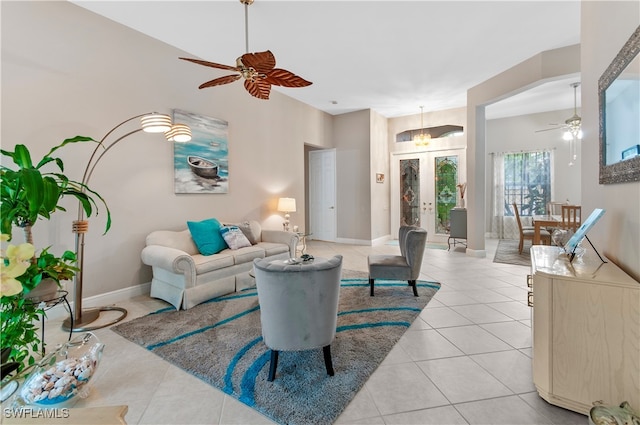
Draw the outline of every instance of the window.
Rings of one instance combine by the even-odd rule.
[[[511,205],[516,202],[520,215],[525,216],[542,215],[546,213],[546,205],[551,199],[551,151],[533,151],[527,152],[504,154],[504,216],[514,216]]]

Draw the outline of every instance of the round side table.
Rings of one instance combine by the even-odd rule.
[[[66,307],[70,315],[70,319],[71,325],[68,340],[71,340],[72,336],[73,322],[73,312],[69,303],[67,299],[68,291],[62,290],[58,290],[55,295],[48,299],[40,299],[28,300],[32,305],[36,305],[41,306],[43,311],[47,311],[56,306],[62,303],[66,304]],[[41,332],[42,352],[42,356],[46,355],[45,354],[45,345],[44,341],[45,327],[45,316],[43,313],[41,320]]]

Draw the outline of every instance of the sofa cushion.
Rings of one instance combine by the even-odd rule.
[[[228,247],[220,233],[220,222],[214,218],[207,219],[197,222],[188,221],[187,224],[192,237],[199,251],[203,255],[213,255]]]
[[[261,241],[261,228],[260,224],[256,221],[247,221],[240,223],[235,224],[243,233],[247,238],[252,245],[254,245]]]
[[[278,243],[265,242],[261,242],[256,245],[261,248],[265,251],[265,256],[267,257],[278,254],[282,253],[289,252],[289,247],[286,245]]]
[[[147,236],[146,241],[146,246],[155,245],[177,249],[185,252],[190,255],[198,254],[198,249],[191,236],[189,230],[186,229],[181,231],[161,230],[154,231]]]
[[[257,244],[256,246],[244,247],[237,250],[233,251],[234,261],[236,265],[239,264],[250,262],[257,258],[265,258],[265,250]]]
[[[225,225],[220,228],[220,233],[229,248],[233,250],[236,250],[240,248],[253,246],[244,234],[237,226],[229,225]]]
[[[234,266],[234,260],[233,251],[227,249],[217,254],[208,256],[206,255],[197,254],[192,257],[195,264],[197,274],[200,275],[212,271]]]

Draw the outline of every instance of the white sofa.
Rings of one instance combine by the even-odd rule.
[[[278,259],[287,259],[295,256],[298,240],[297,234],[278,230],[263,230],[257,221],[244,222],[244,228],[250,227],[249,239],[253,245],[234,250],[226,249],[216,254],[207,256],[200,254],[188,229],[177,231],[161,230],[150,233],[146,239],[146,245],[141,254],[143,263],[152,267],[153,277],[151,284],[150,297],[163,299],[177,308],[188,309],[210,299],[255,285],[255,279],[249,275],[253,267],[253,260],[257,258]]]

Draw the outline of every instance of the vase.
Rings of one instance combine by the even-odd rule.
[[[464,207],[465,209],[465,199],[463,198],[461,198],[459,202],[459,208],[463,209]]]
[[[101,358],[104,346],[93,333],[87,332],[64,344],[55,351],[43,358],[37,365],[35,369],[27,378],[20,392],[20,396],[15,402],[21,405],[28,405],[33,404],[47,406],[53,405],[68,401],[77,395],[85,398],[88,394],[88,384],[95,372]]]
[[[43,301],[47,301],[51,300],[55,298],[59,287],[58,283],[54,280],[50,278],[45,278],[32,290],[26,294],[26,298],[30,301],[34,303],[38,303]]]

